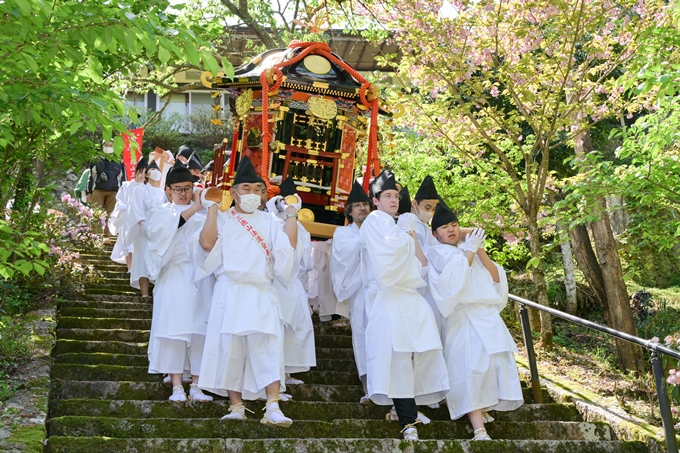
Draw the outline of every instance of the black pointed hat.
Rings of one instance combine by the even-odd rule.
[[[181,145],[176,155],[176,157],[181,156],[187,158],[185,159],[189,159],[194,152],[192,148],[188,145]]]
[[[137,162],[135,169],[135,173],[139,172],[141,170],[146,170],[146,169],[148,166],[148,161],[145,155]]]
[[[411,200],[408,188],[405,185],[399,193],[401,197],[397,213],[400,214],[404,213],[411,212]]]
[[[173,184],[185,182],[189,182],[193,183],[193,178],[189,170],[180,160],[176,160],[175,163],[169,171],[166,177],[166,188]]]
[[[212,172],[214,168],[214,160],[210,160],[202,169],[201,172]]]
[[[439,199],[439,196],[432,178],[430,175],[427,175],[422,182],[417,192],[414,197],[416,200],[431,199]]]
[[[385,190],[393,190],[397,191],[399,190],[396,185],[396,179],[393,173],[389,170],[384,170],[372,181],[371,186],[372,192],[374,196]]]
[[[189,159],[188,164],[188,168],[191,170],[202,170],[203,167],[200,161],[196,155],[194,155]]]
[[[243,156],[238,164],[238,168],[236,172],[233,184],[234,186],[238,184],[247,183],[260,183],[263,181],[256,172],[250,160],[247,156]]]
[[[150,164],[149,163],[147,167],[146,168],[147,173],[149,170],[154,169],[160,170],[155,160],[152,160]]]
[[[458,221],[456,214],[449,209],[443,202],[437,204],[433,217],[431,221],[431,228],[433,232],[438,228],[451,222]]]
[[[345,205],[346,207],[345,213],[349,216],[349,211],[351,211],[351,204],[361,202],[366,202],[370,204],[370,199],[366,193],[361,185],[355,180]]]
[[[293,178],[290,176],[284,180],[280,185],[280,191],[279,195],[283,197],[285,197],[289,195],[292,195],[296,193],[296,187]]]

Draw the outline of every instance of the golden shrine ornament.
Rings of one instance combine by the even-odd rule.
[[[252,89],[245,89],[242,94],[238,96],[235,102],[236,112],[239,117],[246,115],[249,111],[253,101],[253,94]]]
[[[337,106],[335,102],[331,100],[320,97],[311,97],[307,100],[309,107],[309,109],[315,117],[331,120],[337,116]]]
[[[315,74],[319,74],[321,75],[329,73],[331,69],[331,65],[329,61],[325,58],[319,55],[309,55],[302,61],[306,69]]]

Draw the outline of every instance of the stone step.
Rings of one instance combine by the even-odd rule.
[[[220,418],[228,412],[229,402],[225,400],[214,401],[206,404],[179,404],[168,401],[148,400],[100,400],[72,399],[70,400],[53,400],[50,409],[50,418],[65,416],[85,416],[127,418]],[[309,420],[332,421],[336,419],[363,419],[384,420],[390,408],[373,404],[361,404],[357,402],[340,402],[294,401],[282,403],[286,415],[296,420]],[[536,420],[569,421],[582,421],[580,415],[573,404],[527,404],[514,411],[508,412],[492,412],[493,417],[498,421],[529,422]],[[450,416],[446,406],[442,405],[437,410],[421,406],[418,410],[433,420],[449,420]],[[264,402],[258,401],[246,401],[245,406],[256,413],[251,418],[261,413]]]
[[[151,326],[151,319],[132,319],[110,318],[92,318],[78,317],[58,316],[58,329],[66,328],[69,329],[120,329],[143,330],[148,331]]]
[[[121,400],[167,400],[171,392],[170,386],[161,382],[161,376],[157,375],[157,382],[104,381],[77,381],[52,379],[50,396],[52,400],[62,399],[98,399]],[[292,395],[295,401],[357,402],[364,394],[360,385],[315,385],[305,384],[303,385],[288,386],[286,392]],[[226,399],[216,395],[215,399]],[[188,391],[188,384],[185,384],[185,391]]]
[[[118,310],[152,310],[153,305],[151,300],[144,299],[139,302],[110,301],[96,300],[76,300],[60,302],[58,306],[60,310],[68,308],[89,309]]]
[[[51,368],[51,379],[95,381],[124,381],[147,382],[155,382],[159,380],[159,374],[148,374],[148,364],[144,366],[98,365],[55,363]],[[338,385],[352,385],[360,382],[356,372],[324,371],[317,371],[313,370],[305,373],[299,373],[295,375],[307,384]]]
[[[522,440],[518,441],[496,440],[481,442],[465,440],[422,440],[415,442],[405,442],[400,439],[340,439],[336,438],[302,439],[260,439],[256,440],[203,438],[199,439],[134,438],[122,439],[101,437],[49,437],[45,453],[66,453],[121,452],[125,451],[151,453],[181,452],[204,453],[277,453],[282,452],[313,453],[426,453],[435,452],[458,453],[612,453],[620,452],[633,453],[646,453],[650,450],[641,442],[550,440]]]
[[[121,287],[109,288],[92,287],[87,290],[90,295],[109,295],[130,296],[134,296],[139,295],[139,290],[129,287]]]
[[[136,342],[148,342],[149,338],[149,330],[129,330],[125,328],[98,329],[78,328],[71,328],[61,327],[61,319],[58,320],[57,338],[87,341],[113,341]],[[345,335],[315,335],[315,344],[317,347],[334,348],[352,348],[352,343],[351,336]]]
[[[66,339],[58,339],[52,351],[56,359],[61,354],[82,353],[103,353],[116,354],[145,355],[147,351],[148,342],[102,341],[86,341]],[[317,365],[320,360],[354,360],[353,350],[348,348],[316,348]]]
[[[184,419],[170,418],[137,419],[105,417],[71,416],[51,418],[48,424],[48,436],[101,436],[119,438],[135,437],[200,438],[222,437],[255,439],[272,438],[399,438],[401,429],[399,424],[380,420],[337,419],[331,422],[302,420],[296,420],[289,429],[268,428],[259,422],[260,414],[256,414],[253,418],[245,421],[228,422],[213,418]],[[487,431],[493,439],[587,440],[612,440],[611,428],[606,423],[535,421],[531,422],[495,422],[486,425]],[[419,437],[423,439],[467,439],[472,437],[472,429],[466,418],[458,421],[435,421],[418,427]]]
[[[81,399],[136,400],[166,400],[170,394],[169,384],[161,383],[161,375],[155,375],[158,381],[152,382],[111,381],[92,381],[52,379],[50,397],[54,400]],[[358,384],[340,385],[323,385],[306,383],[302,385],[288,385],[286,392],[292,395],[295,401],[356,402],[364,395],[362,387]],[[532,404],[534,401],[531,389],[525,386],[522,390],[525,404]],[[544,403],[553,403],[554,401],[550,396],[545,388],[541,390]],[[189,388],[186,383],[185,392]],[[225,399],[216,395],[217,399]]]
[[[59,310],[60,317],[75,318],[104,319],[109,319],[113,318],[120,319],[151,319],[153,309],[151,303],[147,306],[143,306],[134,309],[126,308],[104,308],[82,307],[66,307],[62,306]]]
[[[144,347],[141,354],[111,353],[94,353],[76,352],[60,354],[55,354],[55,362],[63,364],[107,365],[140,366],[144,367],[148,366],[148,357],[146,354],[146,347]],[[317,371],[340,371],[353,373],[357,373],[355,360],[338,360],[318,359],[316,367],[311,368]],[[295,376],[303,374],[299,373]]]

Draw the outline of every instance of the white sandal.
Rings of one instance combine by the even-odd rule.
[[[176,402],[185,402],[187,401],[187,397],[183,387],[180,385],[173,387],[173,394],[169,397],[169,401]]]
[[[229,409],[229,413],[221,418],[220,420],[247,420],[246,411],[254,414],[254,412],[245,407],[242,402],[235,405],[230,405]]]
[[[207,402],[213,400],[213,397],[204,394],[201,389],[197,387],[197,384],[192,384],[190,386],[189,401]]]
[[[488,434],[485,428],[479,428],[473,431],[475,437],[471,440],[480,441],[492,440]]]
[[[404,440],[414,441],[419,440],[419,438],[417,430],[414,426],[422,422],[418,421],[420,420],[416,420],[415,422],[411,424],[407,424],[401,431],[403,435]]]
[[[279,397],[267,402],[267,403],[263,410],[265,414],[260,422],[266,426],[277,427],[282,427],[287,428],[291,426],[293,422],[290,418],[286,417],[280,409],[278,403]]]
[[[399,419],[394,406],[392,406],[391,410],[387,413],[385,417],[387,421],[398,421]],[[417,414],[417,422],[421,423],[425,425],[429,424],[432,421],[426,416],[418,411]]]

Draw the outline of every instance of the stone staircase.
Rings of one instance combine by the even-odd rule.
[[[264,402],[247,402],[246,406],[255,412],[246,422],[219,421],[229,407],[228,399],[217,397],[210,403],[179,404],[167,401],[171,388],[161,382],[161,376],[148,374],[146,353],[152,306],[129,287],[124,267],[109,261],[107,248],[103,256],[85,255],[105,276],[102,282],[89,288],[83,296],[60,304],[50,392],[47,452],[89,453],[130,452],[316,452],[372,453],[413,452],[533,452],[547,453],[648,452],[644,443],[617,441],[608,424],[584,422],[573,405],[553,403],[544,389],[544,404],[534,404],[529,388],[524,389],[525,405],[512,413],[493,413],[496,421],[486,426],[493,442],[471,442],[472,429],[466,418],[451,422],[445,405],[438,409],[420,408],[433,422],[419,427],[420,442],[402,441],[398,422],[384,421],[389,407],[358,403],[362,390],[356,374],[349,330],[315,322],[318,367],[308,373],[297,375],[306,384],[287,387],[294,400],[282,404],[283,411],[295,421],[290,429],[270,428],[259,423]]]

